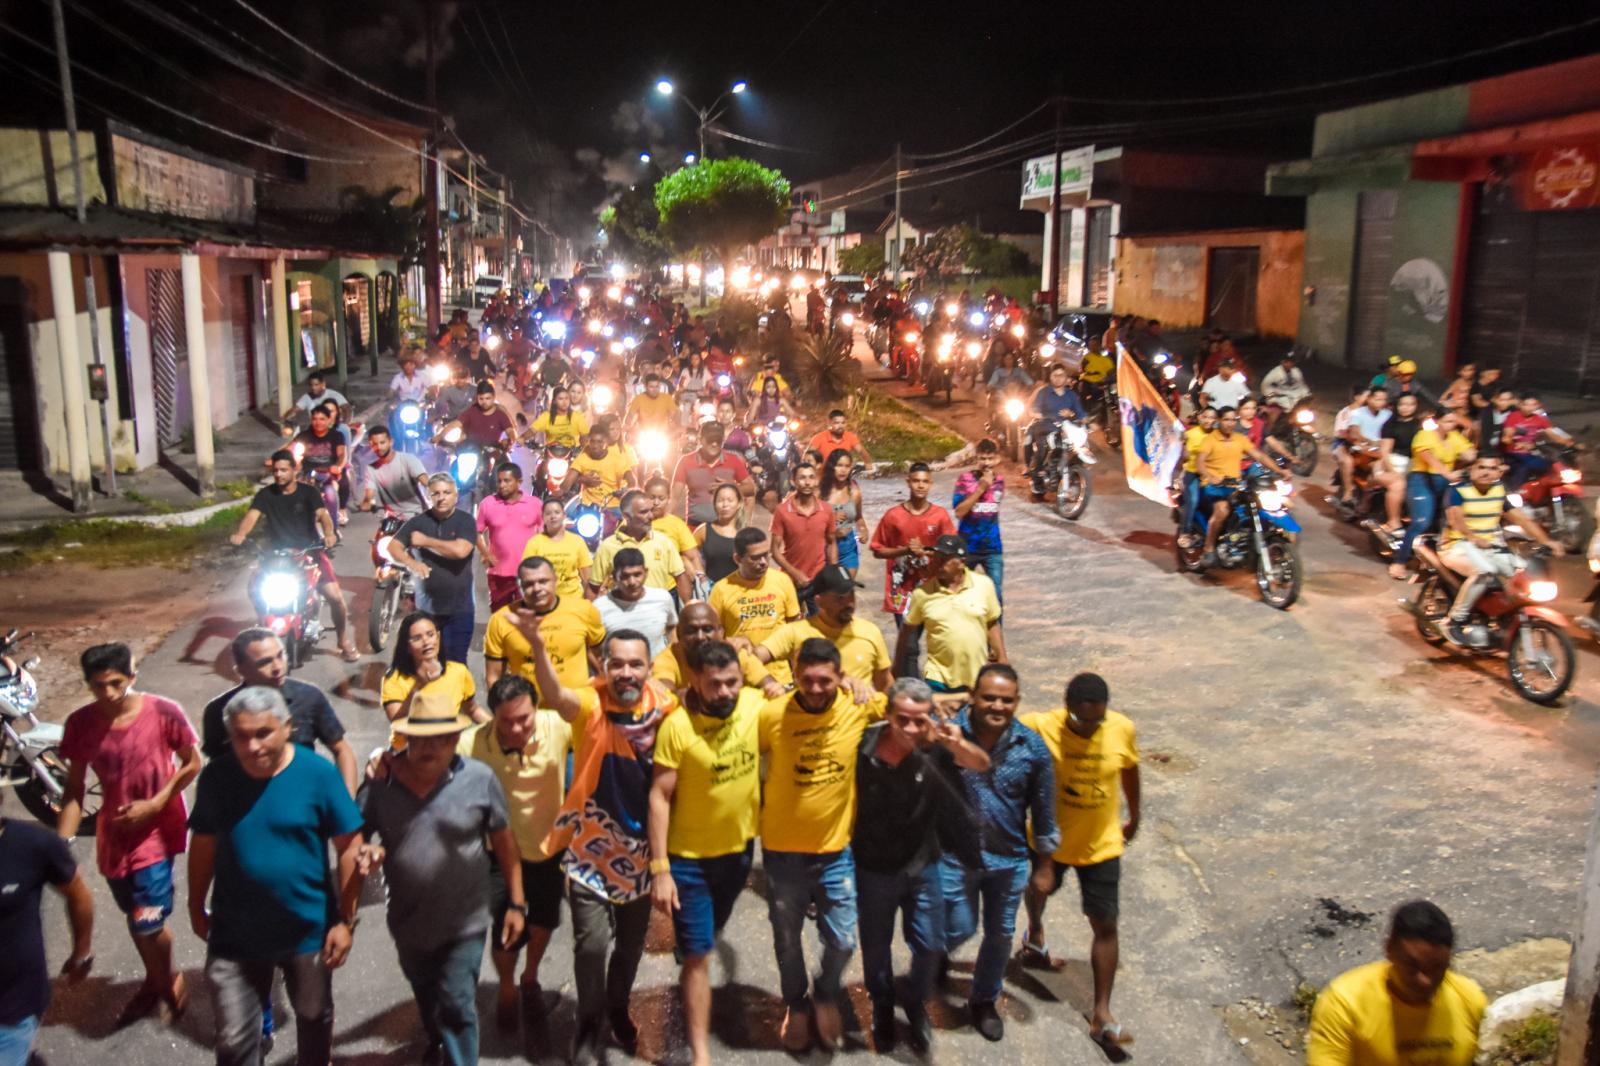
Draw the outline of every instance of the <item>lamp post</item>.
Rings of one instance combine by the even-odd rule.
[[[699,153],[685,156],[685,164],[692,164],[698,159],[706,159],[706,129],[724,113],[724,102],[733,96],[745,94],[749,85],[743,80],[736,81],[706,108],[698,107],[676,88],[670,80],[663,78],[656,83],[655,89],[658,94],[678,98],[696,116],[699,147]]]

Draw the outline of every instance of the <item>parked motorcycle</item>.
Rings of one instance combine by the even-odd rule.
[[[1288,500],[1294,489],[1291,483],[1256,465],[1243,478],[1231,483],[1230,513],[1216,539],[1217,564],[1226,569],[1253,568],[1261,600],[1276,609],[1285,610],[1295,602],[1302,587],[1303,570],[1294,538],[1302,529],[1289,511]],[[1174,542],[1179,572],[1199,572],[1204,551],[1204,537],[1210,518],[1205,507],[1197,508],[1194,518],[1198,531],[1179,530]]]
[[[1559,590],[1548,569],[1549,550],[1538,548],[1528,556],[1525,568],[1510,578],[1493,578],[1474,606],[1471,618],[1462,627],[1471,645],[1465,649],[1450,643],[1444,633],[1453,600],[1464,578],[1441,562],[1435,536],[1420,537],[1415,544],[1418,569],[1411,579],[1417,590],[1406,606],[1414,615],[1419,635],[1432,646],[1445,646],[1468,655],[1505,653],[1510,680],[1520,695],[1533,703],[1554,703],[1570,686],[1575,672],[1575,651],[1567,633],[1568,619],[1548,604],[1556,598]]]
[[[249,582],[249,594],[258,614],[258,624],[276,634],[285,646],[289,671],[294,670],[306,660],[324,630],[320,620],[320,595],[318,590],[321,544],[299,549],[277,549],[264,551]]]
[[[1541,451],[1550,461],[1550,466],[1543,474],[1529,479],[1509,493],[1507,499],[1510,506],[1523,510],[1538,521],[1568,552],[1576,552],[1584,547],[1593,531],[1593,516],[1584,501],[1582,474],[1575,449],[1543,444]]]
[[[1057,422],[1038,445],[1045,453],[1035,459],[1035,471],[1031,476],[1030,488],[1035,496],[1041,497],[1055,492],[1055,510],[1063,519],[1076,520],[1083,514],[1092,495],[1092,481],[1088,467],[1096,462],[1088,442],[1088,430],[1069,419]]]
[[[24,807],[39,821],[54,828],[64,802],[68,776],[67,763],[59,751],[64,733],[62,724],[39,721],[35,713],[39,702],[37,686],[31,672],[38,664],[37,657],[19,662],[13,655],[22,639],[14,628],[0,638],[0,787],[13,788]],[[99,784],[92,777],[86,781],[78,835],[94,836],[101,795]]]
[[[382,652],[397,622],[414,608],[415,600],[414,574],[391,558],[388,552],[389,543],[404,523],[404,517],[387,508],[372,542],[371,554],[374,571],[374,592],[369,610],[368,627],[369,644],[373,652]]]

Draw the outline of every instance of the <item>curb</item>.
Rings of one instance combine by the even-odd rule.
[[[103,524],[108,523],[130,523],[164,528],[189,527],[198,525],[217,513],[230,508],[248,505],[249,499],[232,499],[190,510],[156,515],[123,515],[89,516],[79,520],[85,523]]]

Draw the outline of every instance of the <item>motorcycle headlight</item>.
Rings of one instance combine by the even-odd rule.
[[[1154,356],[1153,360],[1153,364],[1159,366],[1166,364],[1168,362],[1168,358],[1167,354],[1163,352]]]
[[[1020,340],[1026,336],[1026,328],[1019,323],[1011,326],[1011,332],[1014,337]]]
[[[549,320],[541,323],[541,331],[549,338],[559,341],[565,339],[567,332],[567,322],[560,320]]]
[[[1513,508],[1521,508],[1523,505],[1523,496],[1519,493],[1509,493],[1506,497],[1506,501],[1509,506]]]
[[[719,373],[716,379],[717,383],[720,388],[726,388],[730,386],[731,382],[731,376],[726,373]]]
[[[1573,484],[1582,481],[1582,474],[1581,470],[1574,468],[1566,468],[1561,470],[1560,475],[1560,479],[1563,484]]]
[[[647,431],[640,434],[638,441],[639,456],[647,463],[659,463],[665,458],[668,448],[666,438],[659,431]]]
[[[547,465],[547,474],[549,478],[560,480],[565,478],[571,465],[566,458],[551,458]]]
[[[944,312],[947,317],[953,318],[957,316],[960,308],[958,302],[951,301],[946,304],[944,308]]]
[[[431,379],[436,383],[442,383],[449,379],[451,371],[449,366],[442,363],[431,365],[428,372]]]
[[[1004,414],[1009,420],[1014,422],[1020,420],[1025,410],[1025,406],[1022,400],[1015,397],[1006,400],[1004,404]]]
[[[849,312],[845,312],[840,315],[840,321],[842,325],[848,328],[854,325],[855,317],[853,313]]]
[[[591,366],[596,356],[594,350],[582,350],[578,353],[580,360],[586,369]]]
[[[264,606],[271,611],[285,611],[298,606],[301,590],[299,575],[285,571],[269,571],[263,575],[258,588],[259,597]]]
[[[501,337],[497,334],[490,334],[483,342],[484,349],[492,353],[498,350],[501,345]]]
[[[610,345],[608,351],[613,355],[622,355],[626,349],[623,343],[619,341],[613,341]]]
[[[1178,368],[1173,365],[1167,365],[1162,368],[1162,375],[1165,380],[1170,381],[1174,381],[1178,373]]]
[[[938,354],[938,362],[942,364],[950,362],[951,356],[951,351],[947,348],[942,348]]]
[[[920,316],[926,316],[931,309],[931,304],[926,301],[919,301],[914,306],[916,313]]]
[[[610,338],[615,335],[615,327],[608,323],[603,326],[601,330],[602,337]]]
[[[611,406],[614,400],[613,390],[608,386],[598,384],[591,393],[591,401],[594,408],[597,413],[603,412]]]
[[[1295,415],[1295,422],[1302,426],[1309,426],[1315,421],[1315,415],[1314,411],[1308,409],[1300,411]]]
[[[607,298],[614,301],[619,300],[623,294],[620,286],[613,285],[607,289],[606,294]]]
[[[629,307],[634,307],[636,303],[635,297],[630,294],[624,297],[623,302],[624,306]]]
[[[1046,359],[1052,358],[1055,353],[1056,349],[1052,343],[1047,342],[1040,345],[1038,349],[1039,355]]]
[[[702,421],[708,421],[715,419],[715,405],[708,403],[701,403],[695,409],[697,417]]]
[[[982,354],[982,346],[981,342],[974,340],[967,343],[965,350],[968,357],[977,358]]]
[[[909,331],[904,334],[904,342],[910,344],[916,344],[920,338],[920,334],[916,331]]]
[[[462,440],[463,434],[460,425],[453,427],[444,434],[443,439],[446,444],[454,444],[458,443]]]
[[[600,515],[591,511],[586,511],[578,516],[574,524],[575,531],[582,538],[588,540],[599,536],[603,526],[602,519]]]
[[[479,455],[474,451],[466,451],[458,454],[453,461],[456,481],[463,483],[469,481],[475,477],[479,466]]]
[[[593,334],[597,334],[601,332],[603,325],[600,319],[590,319],[586,324],[587,331]]]
[[[970,325],[976,328],[982,328],[986,325],[987,321],[985,314],[980,311],[974,311],[969,314],[968,319]]]
[[[410,426],[420,422],[422,415],[420,407],[414,403],[406,403],[399,408],[399,419],[402,424]]]
[[[1283,495],[1275,490],[1260,490],[1257,496],[1260,507],[1264,510],[1273,512],[1283,510],[1285,503]]]
[[[588,285],[579,286],[578,293],[580,300],[587,301],[591,295],[591,290]]]
[[[781,429],[774,429],[769,433],[768,438],[772,446],[776,449],[782,449],[786,447],[789,439],[787,432]]]
[[[1530,581],[1528,585],[1528,599],[1533,602],[1550,602],[1556,598],[1559,590],[1556,582],[1547,579]]]

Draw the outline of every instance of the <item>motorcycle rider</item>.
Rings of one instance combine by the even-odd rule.
[[[497,403],[495,385],[485,380],[476,386],[474,403],[457,418],[440,429],[434,438],[435,444],[445,440],[453,428],[461,431],[461,443],[470,444],[482,449],[501,448],[513,428],[513,420],[502,404]]]
[[[1462,628],[1492,577],[1509,578],[1522,568],[1522,560],[1505,544],[1501,526],[1507,517],[1550,551],[1558,556],[1566,553],[1529,514],[1508,504],[1506,488],[1500,481],[1500,460],[1484,455],[1471,464],[1468,486],[1453,486],[1445,491],[1446,523],[1438,555],[1444,564],[1467,579],[1459,587],[1443,634],[1453,643],[1465,647],[1469,642]]]
[[[747,453],[752,445],[749,432],[738,420],[737,406],[732,398],[724,397],[718,401],[716,408],[716,420],[724,427],[724,447],[731,451],[741,454]]]
[[[302,470],[321,491],[330,513],[338,524],[346,524],[348,519],[340,520],[338,486],[348,460],[348,448],[346,438],[338,432],[335,426],[337,407],[331,400],[311,410],[309,427],[299,432],[293,440],[292,449],[299,452]]]
[[[357,509],[371,512],[381,506],[408,518],[421,513],[428,505],[425,487],[427,473],[420,459],[414,454],[395,451],[390,429],[379,422],[368,430],[367,438],[376,459],[367,466],[363,498]]]
[[[1261,392],[1266,403],[1277,406],[1284,411],[1292,411],[1295,406],[1310,396],[1311,391],[1305,380],[1303,372],[1297,368],[1297,354],[1291,349],[1283,354],[1278,365],[1268,372],[1261,381]]]
[[[1547,438],[1562,446],[1570,446],[1573,442],[1572,437],[1555,426],[1543,410],[1540,396],[1536,391],[1526,390],[1519,396],[1518,409],[1507,417],[1501,428],[1501,448],[1507,460],[1506,483],[1516,489],[1530,479],[1541,476],[1551,468],[1551,461],[1539,453],[1538,447],[1542,439]]]
[[[1206,407],[1197,412],[1196,424],[1186,429],[1184,437],[1184,451],[1185,459],[1182,470],[1179,538],[1189,537],[1195,511],[1200,499],[1201,483],[1197,464],[1199,448],[1216,426],[1218,415],[1216,408]]]
[[[396,405],[409,401],[420,403],[425,399],[429,384],[425,376],[417,373],[420,352],[414,347],[409,347],[400,356],[400,370],[390,379],[389,390],[392,400]]]
[[[321,371],[312,371],[306,378],[306,393],[296,401],[296,414],[308,414],[329,400],[336,404],[339,417],[347,421],[351,418],[353,409],[349,401],[342,393],[327,387],[325,374]]]
[[[1209,516],[1201,568],[1216,566],[1218,561],[1215,551],[1217,537],[1231,509],[1232,483],[1238,480],[1246,456],[1288,478],[1289,474],[1277,461],[1250,443],[1244,435],[1237,432],[1238,414],[1232,406],[1219,409],[1215,431],[1200,444],[1195,460],[1201,479],[1201,491],[1197,509],[1207,509]]]
[[[563,498],[569,494],[574,483],[581,485],[581,503],[593,506],[606,507],[611,496],[619,490],[636,484],[636,458],[631,449],[621,444],[612,445],[613,420],[608,417],[595,422],[582,450],[573,459],[560,493]]]
[[[468,335],[464,351],[456,358],[456,365],[466,372],[469,381],[491,380],[497,372],[497,366],[492,356],[483,349],[480,337],[476,331]]]
[[[1384,423],[1382,430],[1380,465],[1375,469],[1375,478],[1385,491],[1386,520],[1382,530],[1387,536],[1397,535],[1401,529],[1401,504],[1405,497],[1413,440],[1422,427],[1417,398],[1412,394],[1404,394],[1396,400],[1393,416]]]
[[[1085,412],[1079,395],[1069,384],[1069,373],[1065,364],[1055,363],[1049,368],[1046,384],[1040,386],[1032,396],[1028,407],[1037,418],[1028,428],[1029,476],[1036,474],[1045,457],[1045,449],[1039,445],[1065,419],[1076,421],[1083,419]]]
[[[280,450],[271,456],[273,484],[258,491],[230,541],[237,546],[242,544],[262,518],[267,520],[267,549],[303,549],[319,541],[330,551],[338,542],[336,531],[321,494],[312,486],[296,479],[296,462],[292,451]],[[341,658],[348,663],[358,661],[359,655],[347,630],[346,604],[330,559],[325,550],[317,553],[319,591],[328,602]]]
[[[1393,414],[1388,410],[1389,392],[1381,387],[1372,387],[1366,392],[1362,405],[1351,410],[1348,427],[1343,438],[1348,442],[1350,450],[1336,452],[1336,458],[1344,475],[1342,501],[1346,506],[1352,503],[1355,490],[1353,472],[1354,459],[1350,451],[1366,446],[1376,449],[1380,447],[1383,427]]]
[[[475,398],[475,386],[466,367],[458,362],[451,365],[451,376],[448,384],[441,388],[436,398],[434,406],[434,417],[442,421],[449,422],[457,418],[467,409],[473,405]]]

